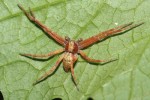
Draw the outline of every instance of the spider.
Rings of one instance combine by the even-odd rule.
[[[108,62],[113,60],[107,60],[109,61],[103,60],[98,60],[89,58],[82,50],[90,46],[99,41],[106,39],[106,38],[111,36],[114,35],[125,32],[143,24],[145,23],[143,22],[142,22],[138,24],[133,24],[133,22],[119,26],[118,27],[107,30],[89,38],[84,40],[80,39],[76,41],[74,40],[72,40],[68,37],[63,38],[61,37],[56,33],[51,30],[46,26],[43,24],[38,20],[35,17],[31,10],[29,8],[29,13],[20,5],[18,3],[18,6],[24,13],[29,20],[33,23],[37,25],[53,39],[57,42],[64,47],[64,48],[51,52],[47,54],[40,55],[30,54],[20,54],[20,55],[32,58],[39,58],[50,57],[60,53],[64,52],[59,58],[53,67],[47,72],[38,79],[37,78],[36,82],[32,84],[34,85],[44,80],[45,79],[54,72],[61,62],[63,62],[63,65],[65,72],[71,72],[72,77],[75,84],[76,85],[77,85],[76,76],[75,78],[74,71],[74,64],[77,60],[78,59],[78,55],[81,55],[82,58],[91,63],[103,63]]]

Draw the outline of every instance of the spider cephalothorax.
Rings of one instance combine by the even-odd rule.
[[[97,60],[89,58],[82,50],[83,49],[101,40],[105,39],[110,36],[123,32],[124,32],[131,29],[141,25],[143,24],[143,22],[138,24],[133,24],[133,22],[116,27],[117,28],[110,29],[106,31],[100,33],[96,35],[84,40],[80,39],[77,41],[71,40],[71,39],[67,37],[63,38],[58,35],[58,34],[53,32],[47,27],[35,18],[33,14],[30,9],[30,13],[27,13],[22,6],[18,5],[21,10],[22,10],[29,20],[37,25],[44,31],[50,35],[53,39],[64,47],[64,48],[54,51],[44,55],[25,54],[21,54],[22,56],[26,56],[34,58],[46,57],[50,57],[60,53],[64,52],[57,61],[55,65],[47,72],[37,80],[34,84],[36,84],[41,81],[48,77],[49,75],[53,73],[60,63],[63,62],[64,69],[66,72],[71,71],[72,76],[75,83],[76,84],[77,84],[76,79],[74,74],[74,70],[73,66],[76,61],[77,61],[78,55],[78,54],[82,56],[82,58],[89,62],[94,63],[108,62],[112,60],[104,61],[106,60]]]
[[[79,43],[73,40],[70,40],[70,39],[66,42],[65,47],[65,51],[71,53],[75,54],[78,53],[79,49],[78,44]]]

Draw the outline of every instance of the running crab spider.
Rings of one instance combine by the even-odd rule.
[[[30,10],[29,14],[21,5],[18,4],[18,6],[24,13],[28,19],[32,22],[37,25],[44,31],[49,35],[57,42],[64,47],[64,48],[51,52],[47,54],[42,55],[26,54],[20,54],[20,55],[33,58],[39,58],[50,57],[60,53],[64,52],[57,61],[55,65],[47,72],[37,80],[34,84],[34,85],[45,79],[51,74],[52,74],[59,65],[62,61],[63,62],[64,70],[67,72],[71,71],[72,77],[75,84],[76,85],[77,85],[76,76],[75,78],[74,72],[74,68],[73,66],[75,62],[76,62],[78,58],[78,54],[81,55],[82,58],[89,62],[94,63],[103,63],[113,61],[111,60],[107,61],[103,60],[97,60],[89,58],[82,50],[91,45],[97,42],[113,35],[127,31],[143,24],[143,22],[138,24],[133,24],[133,22],[131,22],[127,24],[122,25],[112,29],[107,30],[89,38],[84,40],[80,39],[76,41],[74,40],[72,40],[68,37],[63,38],[61,37],[56,33],[52,31],[46,26],[40,22],[40,21],[36,19],[31,10]]]

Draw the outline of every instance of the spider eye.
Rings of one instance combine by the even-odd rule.
[[[65,40],[68,41],[70,41],[70,38],[67,36],[65,36]]]
[[[81,39],[80,37],[77,42],[79,43],[79,42],[83,41],[82,37]]]

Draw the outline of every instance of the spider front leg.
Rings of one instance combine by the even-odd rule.
[[[18,4],[18,6],[24,13],[28,18],[30,21],[36,21],[35,17],[30,8],[29,7],[30,13],[27,13],[27,12],[22,6]]]
[[[141,25],[145,23],[143,22],[137,24],[133,24],[133,22],[130,22],[130,23],[119,26],[115,28],[110,29],[100,33],[87,39],[80,42],[79,43],[79,48],[82,49],[83,49],[99,41],[107,38],[108,37],[118,34],[123,32],[128,31]]]
[[[57,33],[53,32],[46,26],[38,20],[36,19],[32,11],[29,9],[30,10],[29,14],[21,5],[18,4],[18,6],[24,13],[30,21],[37,25],[44,31],[50,35],[54,40],[64,46],[65,44],[65,39],[59,36]]]
[[[60,49],[55,51],[54,51],[47,54],[42,55],[30,54],[20,54],[20,55],[32,58],[37,58],[50,57],[60,53],[64,51],[64,49]]]
[[[105,63],[117,60],[118,59],[106,60],[98,60],[89,58],[82,50],[79,50],[79,53],[83,58],[84,59],[89,62],[94,63]]]
[[[55,65],[47,72],[43,75],[35,82],[32,84],[35,85],[45,79],[55,71],[55,70],[59,65],[64,57],[64,54],[62,55],[61,56],[57,61]]]

